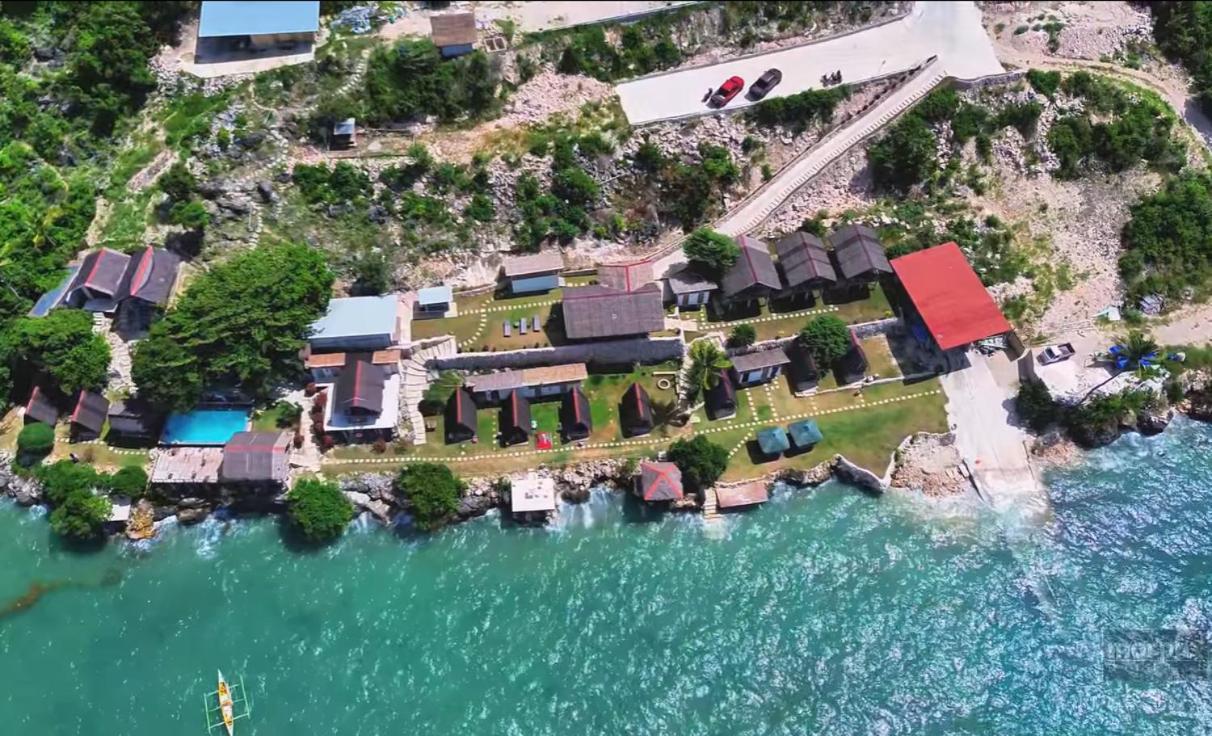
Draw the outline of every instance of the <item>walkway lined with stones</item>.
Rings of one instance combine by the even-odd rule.
[[[577,446],[554,447],[546,450],[522,449],[512,451],[475,454],[464,454],[456,456],[415,456],[345,459],[326,457],[324,463],[331,465],[362,464],[379,464],[407,462],[463,462],[546,455],[577,450],[608,449],[668,443],[670,438],[645,436],[637,438],[607,442],[587,443]],[[866,408],[898,403],[940,394],[940,388],[871,402],[863,401],[855,405],[816,411],[808,411],[785,417],[784,421],[793,421]],[[741,423],[726,421],[715,427],[694,430],[695,434],[709,434],[754,428],[768,424],[769,420],[754,420]]]
[[[454,355],[457,351],[454,339],[449,337],[440,343],[418,350],[403,363],[402,384],[400,399],[400,414],[407,418],[413,433],[412,444],[421,445],[427,442],[423,416],[418,409],[428,385],[428,362],[434,358]]]
[[[773,314],[765,316],[722,322],[712,322],[708,320],[705,314],[699,314],[698,319],[699,323],[703,328],[714,329],[731,327],[743,324],[753,324],[805,317],[839,311],[839,307],[835,305],[790,312]]]

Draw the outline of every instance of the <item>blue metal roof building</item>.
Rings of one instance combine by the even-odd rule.
[[[292,0],[268,1],[258,0],[236,1],[207,0],[202,3],[198,38],[306,33],[316,33],[319,28],[320,0]]]
[[[395,293],[383,296],[336,298],[330,300],[326,315],[312,325],[309,340],[314,350],[324,351],[353,350],[377,350],[389,347],[396,342],[399,299]]]

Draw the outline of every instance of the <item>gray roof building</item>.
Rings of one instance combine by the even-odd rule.
[[[58,421],[59,413],[58,409],[48,392],[38,386],[34,386],[26,406],[24,416],[27,421],[31,420],[53,425]]]
[[[288,478],[288,463],[287,452],[291,436],[285,432],[241,432],[236,434],[224,445],[219,473],[220,481],[243,483],[285,482]]]
[[[555,251],[546,251],[538,253],[506,258],[503,264],[503,272],[506,278],[511,278],[552,273],[556,273],[563,269],[564,265],[561,255]]]
[[[817,236],[803,232],[796,232],[786,236],[778,241],[775,247],[786,284],[789,288],[822,286],[837,282],[837,276],[824,243]]]
[[[688,265],[670,274],[666,278],[671,294],[678,295],[718,290],[719,286],[712,280],[701,274],[691,266]]]
[[[737,261],[724,275],[720,282],[725,296],[729,298],[762,296],[782,288],[782,284],[772,258],[764,242],[749,236],[739,236],[736,241],[741,251]]]
[[[474,44],[477,39],[477,33],[474,13],[449,13],[430,15],[431,35],[434,44],[440,47],[451,46],[458,46]]]
[[[130,262],[130,256],[105,248],[87,254],[68,289],[67,302],[77,305],[89,298],[101,295],[112,298],[118,297],[121,293],[123,284]]]
[[[738,373],[785,365],[791,362],[785,351],[779,347],[738,355],[729,356],[734,369]]]
[[[372,363],[363,356],[350,356],[334,386],[334,408],[344,413],[378,414],[382,412],[384,389],[386,376],[383,368]]]
[[[100,433],[106,420],[110,405],[109,401],[97,393],[82,390],[79,395],[70,420],[72,424],[80,426],[95,433]]]
[[[169,251],[148,246],[132,260],[125,279],[123,292],[120,296],[138,299],[153,304],[162,306],[167,304],[177,279],[180,263],[180,259]]]
[[[894,273],[877,234],[872,228],[861,225],[851,224],[835,229],[829,236],[841,276],[846,279],[873,278]]]
[[[564,331],[568,339],[579,340],[644,334],[664,329],[664,307],[661,289],[653,282],[634,291],[624,292],[602,286],[569,287],[564,290],[563,303]]]
[[[399,339],[399,297],[395,293],[381,296],[336,298],[330,299],[325,316],[312,324],[309,340],[314,348],[320,351],[359,349],[373,350],[389,347]]]

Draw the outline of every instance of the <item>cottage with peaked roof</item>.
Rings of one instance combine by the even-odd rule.
[[[868,366],[867,358],[852,329],[850,335],[850,350],[835,362],[832,368],[837,382],[839,386],[858,382],[864,379]]]
[[[245,0],[241,1],[205,0],[202,4],[198,29],[199,55],[204,56],[207,49],[202,48],[204,40],[219,49],[250,48],[256,50],[275,48],[288,50],[296,46],[314,43],[319,27],[320,4],[318,0]]]
[[[625,292],[598,285],[565,288],[562,304],[564,331],[568,340],[584,340],[610,338],[631,337],[663,330],[665,326],[665,315],[661,289],[651,282],[635,291]]]
[[[149,329],[157,312],[167,306],[177,281],[181,260],[174,254],[164,249],[148,246],[132,258],[122,291],[118,296],[120,300],[116,319],[119,331],[124,333],[143,332]]]
[[[620,401],[619,408],[622,430],[624,435],[629,437],[649,434],[654,426],[653,414],[650,397],[645,389],[637,383],[633,383],[624,393]]]
[[[559,272],[564,268],[562,256],[556,251],[546,251],[538,253],[505,258],[502,268],[503,276],[508,290],[514,294],[530,294],[547,292],[560,286]]]
[[[386,371],[382,365],[376,365],[367,353],[351,353],[333,383],[323,388],[327,399],[325,409],[324,431],[343,441],[366,442],[392,438],[397,430],[401,376],[397,373]]]
[[[465,388],[459,386],[451,395],[447,403],[445,414],[445,443],[450,444],[455,444],[473,439],[477,436],[478,423],[477,416],[477,409],[472,393]]]
[[[131,260],[130,256],[107,248],[102,248],[86,255],[82,261],[75,277],[64,295],[63,302],[68,306],[85,309],[89,311],[111,312],[115,309],[121,297]]]
[[[791,362],[785,351],[780,347],[769,348],[743,354],[730,356],[735,377],[739,386],[751,386],[771,380],[780,374],[782,367]]]
[[[786,368],[788,378],[794,393],[803,393],[816,389],[820,379],[820,371],[811,352],[797,339],[786,347],[786,353],[790,361]]]
[[[642,461],[639,468],[640,472],[636,479],[635,490],[638,496],[646,502],[659,502],[676,501],[682,499],[684,495],[684,491],[681,472],[676,464],[669,462]]]
[[[886,256],[884,248],[877,234],[872,228],[863,225],[851,224],[836,228],[829,236],[837,264],[837,271],[843,279],[851,281],[873,281],[883,276],[892,274],[893,270]]]
[[[506,446],[528,442],[532,428],[531,410],[529,401],[518,391],[513,391],[502,403],[500,415],[500,432],[502,445]]]
[[[765,243],[753,237],[742,235],[736,239],[740,252],[737,261],[722,277],[721,284],[724,297],[731,302],[742,303],[755,301],[767,297],[783,288],[773,260]]]
[[[588,437],[592,430],[591,408],[588,400],[581,388],[576,386],[563,395],[560,415],[562,432],[566,441],[582,440]]]
[[[779,258],[778,265],[788,292],[802,294],[811,298],[813,290],[832,286],[837,280],[837,276],[829,257],[828,252],[822,240],[813,234],[797,231],[786,236],[778,241],[775,246]]]
[[[109,428],[106,439],[108,443],[123,445],[142,445],[153,444],[158,440],[165,417],[145,402],[138,399],[128,399],[110,404],[107,417]]]
[[[219,480],[224,483],[283,486],[289,479],[288,454],[291,438],[288,432],[247,431],[234,434],[223,447],[221,464],[219,470]]]
[[[708,304],[712,293],[718,290],[719,286],[714,281],[702,274],[689,263],[669,273],[666,278],[666,287],[669,293],[669,299],[682,308],[697,308]]]
[[[452,58],[472,52],[477,38],[475,15],[471,12],[434,14],[430,16],[431,34],[433,42],[438,48],[443,58]]]
[[[736,415],[737,403],[735,387],[727,369],[721,369],[718,374],[718,379],[715,385],[707,390],[705,398],[706,409],[709,419],[714,420],[730,417]]]
[[[59,410],[57,404],[57,398],[48,389],[35,385],[25,406],[23,418],[24,423],[41,422],[53,426],[59,419]]]
[[[100,438],[106,420],[110,405],[109,401],[99,394],[89,391],[82,390],[78,394],[75,406],[70,416],[70,428],[72,440],[77,442],[90,441]]]

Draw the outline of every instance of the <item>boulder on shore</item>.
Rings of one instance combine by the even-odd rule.
[[[125,532],[128,539],[135,541],[151,538],[155,536],[155,510],[151,502],[146,499],[140,499],[132,509]]]
[[[837,455],[833,461],[832,472],[838,480],[877,494],[882,494],[885,489],[883,481],[872,472],[856,465],[841,455]]]
[[[205,508],[183,508],[178,510],[177,515],[178,522],[183,525],[190,525],[198,523],[206,519],[211,512]]]

